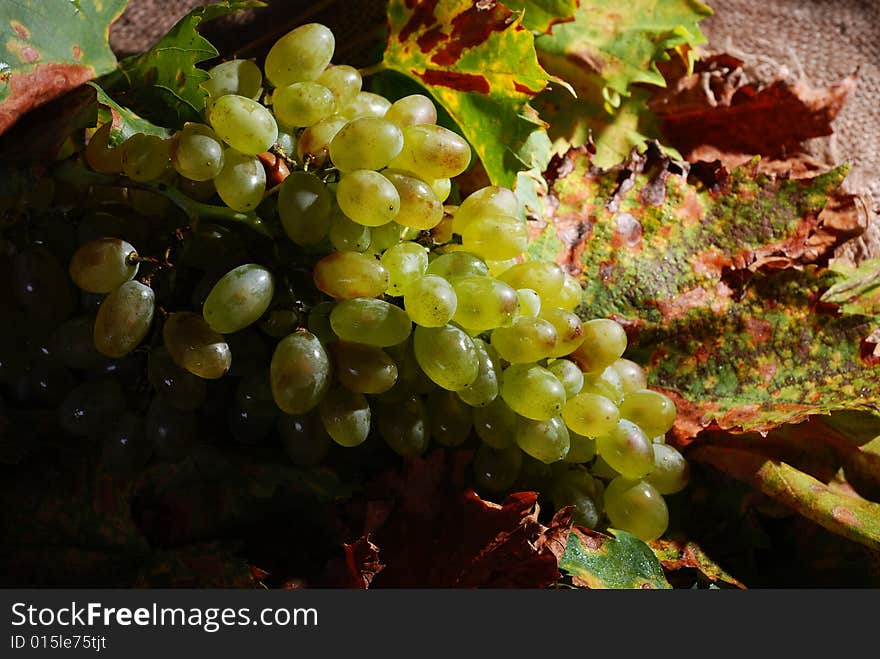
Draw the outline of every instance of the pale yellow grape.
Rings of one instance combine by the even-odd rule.
[[[362,87],[362,77],[356,68],[346,65],[335,65],[328,68],[317,78],[317,82],[329,89],[335,97],[337,109],[341,109],[352,103]]]
[[[573,311],[581,304],[583,297],[583,290],[578,280],[569,274],[565,273],[563,284],[557,294],[545,296],[545,303],[551,306],[559,307],[569,311]]]
[[[210,98],[209,103],[224,95],[233,94],[240,95],[257,100],[262,90],[262,74],[258,66],[252,60],[238,59],[233,59],[217,65],[208,70],[209,80],[201,83],[201,87],[206,90]]]
[[[121,146],[111,147],[109,143],[112,121],[103,124],[93,133],[86,146],[84,153],[86,161],[91,169],[97,172],[107,174],[114,174],[122,171],[122,151]]]
[[[452,320],[473,334],[511,324],[514,319],[518,303],[516,291],[505,283],[495,279],[477,276],[473,277],[453,278],[451,281],[458,300],[455,314]],[[432,263],[428,268],[429,274],[431,270]]]
[[[465,387],[457,392],[458,396],[469,405],[476,407],[483,407],[488,405],[499,396],[501,372],[500,361],[496,350],[480,338],[472,338],[477,354],[479,365],[478,374],[475,380]]]
[[[594,438],[608,433],[617,427],[620,416],[618,409],[612,400],[600,395],[589,393],[580,393],[567,400],[562,412],[562,416],[568,426],[572,431],[585,436]]]
[[[438,275],[452,282],[456,279],[468,277],[487,277],[488,269],[485,263],[478,256],[462,251],[456,251],[440,255],[429,263],[426,274]]]
[[[535,420],[545,420],[560,414],[567,400],[563,384],[548,370],[536,364],[513,364],[503,371],[502,379],[501,396],[510,408],[521,416]]]
[[[518,303],[517,316],[524,316],[537,317],[541,310],[541,297],[535,290],[527,288],[516,289]]]
[[[297,144],[298,140],[292,129],[279,127],[279,132],[276,141],[275,148],[285,155],[292,158],[296,153]]]
[[[328,347],[334,366],[334,373],[337,380],[351,391],[367,394],[380,394],[392,388],[398,379],[398,366],[385,351],[378,347],[343,341],[335,341]]]
[[[580,393],[584,383],[584,375],[574,363],[566,359],[556,359],[548,365],[548,369],[560,380],[565,388],[567,399],[570,399]]]
[[[334,252],[318,261],[313,270],[313,280],[319,290],[338,300],[346,300],[356,298],[373,298],[382,295],[388,286],[389,280],[388,272],[376,258],[359,252]]]
[[[518,419],[515,439],[518,446],[523,452],[540,461],[547,464],[563,460],[569,452],[570,442],[568,430],[560,417],[556,416],[546,420],[535,420],[522,417]]]
[[[218,194],[225,204],[234,210],[243,212],[252,210],[257,207],[262,200],[266,187],[266,177],[265,170],[259,160],[252,156],[237,152],[233,149],[227,149],[224,155],[224,165],[214,182]]]
[[[446,201],[451,193],[451,178],[440,178],[438,179],[432,179],[429,183],[436,197],[441,203]]]
[[[421,230],[430,229],[438,225],[444,216],[443,205],[434,194],[430,186],[419,179],[393,170],[386,170],[382,173],[395,187],[400,197],[400,209],[393,221],[404,226]]]
[[[596,437],[596,444],[597,452],[612,468],[625,477],[635,479],[645,477],[654,467],[654,446],[649,437],[635,424],[625,419],[620,419],[610,431]]]
[[[402,131],[393,123],[381,117],[362,117],[350,121],[332,139],[329,150],[332,162],[340,171],[345,172],[362,169],[377,170],[386,166],[403,149],[404,139]]]
[[[588,462],[594,458],[596,454],[596,443],[594,438],[587,437],[574,432],[569,428],[570,449],[565,459],[565,462],[582,464]]]
[[[257,321],[263,314],[271,302],[274,292],[274,278],[269,270],[257,264],[245,264],[228,271],[214,286],[203,304],[203,316],[210,327],[221,334],[237,332]]]
[[[337,203],[345,215],[354,221],[369,227],[376,227],[389,223],[397,217],[401,206],[401,200],[398,192],[393,183],[379,173],[368,169],[359,169],[345,174],[339,182],[336,193]]]
[[[426,96],[419,94],[414,94],[402,98],[394,102],[385,114],[386,118],[401,127],[429,124],[435,124],[437,120],[437,112],[434,103]]]
[[[332,197],[324,183],[314,174],[308,172],[294,171],[286,178],[279,189],[277,203],[279,215],[285,232],[294,243],[304,246],[318,243],[326,236],[328,229],[328,222],[332,206]]]
[[[528,245],[528,231],[526,225],[513,216],[496,215],[485,216],[465,226],[461,233],[463,249],[485,259],[494,260],[504,260],[520,255],[525,251]]]
[[[210,115],[210,122],[219,137],[240,153],[253,156],[267,151],[275,144],[278,134],[278,126],[270,111],[257,101],[242,96],[229,94],[221,97],[213,104]]]
[[[609,366],[601,371],[583,373],[584,382],[580,393],[593,393],[601,395],[609,399],[618,404],[623,400],[624,392],[623,384],[618,373]]]
[[[625,531],[646,542],[660,538],[668,527],[668,510],[663,498],[655,488],[645,481],[628,479],[621,476],[614,479],[605,490],[604,499],[605,508],[611,527]]]
[[[517,414],[498,396],[486,405],[474,408],[473,419],[475,431],[485,445],[498,449],[502,449],[516,445],[515,441],[518,418]]]
[[[388,272],[390,279],[390,284],[387,290],[388,295],[399,296],[404,294],[406,287],[422,277],[425,273],[428,265],[428,254],[425,248],[417,243],[409,241],[405,241],[394,245],[386,250],[381,258],[381,262]]]
[[[510,259],[500,260],[488,260],[486,263],[489,270],[489,274],[493,277],[499,277],[504,272],[505,272],[519,261],[515,258]]]
[[[341,339],[348,341],[381,347],[393,346],[403,342],[410,335],[412,328],[411,320],[404,310],[383,300],[368,298],[357,298],[343,301],[334,306],[330,314],[330,324],[335,334]]]
[[[553,356],[558,342],[557,332],[554,326],[546,320],[527,316],[521,316],[514,319],[509,327],[498,327],[493,330],[491,336],[491,343],[503,359],[514,364],[520,364],[534,362]]]
[[[299,81],[314,80],[322,74],[331,61],[335,48],[335,39],[331,30],[323,25],[316,23],[309,23],[298,27],[288,33],[275,42],[266,57],[264,68],[266,76],[273,85],[277,87],[291,84]]]
[[[311,126],[332,115],[335,109],[336,101],[332,92],[322,85],[315,82],[306,81],[296,83],[276,89],[272,97],[273,109],[276,119],[288,127],[300,128]]]
[[[378,227],[371,227],[370,232],[371,240],[369,248],[372,252],[379,253],[383,252],[391,248],[402,240],[401,234],[404,228],[400,225],[393,221]]]
[[[623,392],[627,393],[641,389],[647,388],[647,379],[644,370],[637,364],[630,360],[621,358],[612,363],[610,367],[620,378],[623,388]]]
[[[394,168],[416,173],[425,179],[452,178],[465,171],[470,163],[471,149],[467,141],[456,133],[438,125],[406,126],[403,130],[404,145],[402,150],[388,165]]]
[[[556,346],[549,356],[554,357],[561,357],[569,354],[578,348],[584,341],[583,324],[579,317],[573,313],[557,307],[544,307],[539,314],[539,317],[553,325],[557,333],[557,341]]]
[[[515,194],[509,189],[498,186],[487,186],[474,192],[464,199],[455,213],[453,230],[460,235],[464,227],[477,219],[490,215],[503,215],[516,216],[519,208],[519,203]]]
[[[355,97],[350,103],[339,111],[340,115],[345,117],[350,120],[368,116],[377,117],[383,117],[391,106],[392,104],[389,100],[377,94],[361,91]]]
[[[230,349],[223,336],[210,328],[202,316],[191,312],[184,311],[170,314],[165,321],[163,328],[163,337],[166,348],[173,361],[179,366],[196,375],[205,379],[218,379],[227,373],[231,367],[232,357]]]
[[[649,389],[641,389],[626,393],[620,405],[621,416],[640,426],[648,436],[652,437],[665,434],[673,425],[676,417],[676,407],[672,400],[663,394]]]
[[[121,154],[122,170],[128,178],[138,182],[144,182],[156,180],[165,173],[170,163],[172,141],[158,136],[139,133],[130,137],[120,146]]]
[[[615,321],[608,319],[593,319],[583,324],[584,336],[584,343],[569,356],[586,372],[602,371],[621,357],[627,347],[627,338],[623,327]]]
[[[413,348],[417,363],[424,373],[434,382],[442,388],[452,391],[460,390],[475,380],[479,371],[479,363],[477,353],[472,340],[465,332],[451,325],[436,328],[423,327],[417,326],[413,334]]]
[[[333,138],[347,122],[346,118],[334,115],[323,119],[305,129],[300,135],[296,144],[296,157],[309,169],[316,169],[322,167],[329,158],[329,145]]]
[[[600,482],[593,478],[585,469],[576,468],[567,470],[558,476],[553,484],[551,495],[554,506],[558,509],[567,506],[573,506],[573,521],[577,524],[591,528],[596,528],[600,518],[600,510],[596,502],[601,500],[603,489]],[[570,462],[571,448],[564,461]]]
[[[146,336],[152,323],[155,306],[155,294],[151,288],[137,281],[127,281],[114,290],[102,301],[95,319],[93,334],[95,348],[103,355],[113,358],[120,358],[134,350]]]
[[[656,488],[659,493],[664,495],[677,493],[686,487],[689,480],[689,465],[681,453],[674,448],[665,444],[655,442],[653,447],[654,451],[654,467],[644,480]]]
[[[177,135],[171,161],[176,172],[193,181],[209,181],[216,177],[222,169],[224,158],[224,146],[211,128],[202,124],[190,123]]]
[[[412,321],[417,325],[424,327],[441,327],[447,324],[452,318],[455,312],[457,304],[456,292],[448,281],[436,275],[426,275],[409,284],[406,288],[404,296],[404,306]]]
[[[540,296],[543,306],[549,308],[556,306],[551,301],[556,297],[563,286],[565,279],[565,274],[561,267],[552,261],[542,260],[528,261],[514,265],[500,275],[499,279],[507,283],[517,289],[526,288],[534,290]]]
[[[363,394],[350,391],[346,388],[337,386],[328,391],[318,405],[319,412],[322,423],[326,431],[337,444],[346,447],[354,447],[364,442],[369,432],[371,423],[371,411],[369,403]]]
[[[281,340],[275,348],[270,365],[270,378],[273,397],[279,408],[287,414],[303,414],[315,408],[327,392],[331,379],[330,361],[319,339],[311,333],[302,328]]]
[[[331,245],[338,251],[351,251],[364,252],[370,247],[372,240],[372,232],[371,228],[355,222],[350,219],[341,212],[336,212],[331,216],[328,234]]]
[[[71,259],[69,270],[70,277],[79,289],[94,293],[109,293],[125,282],[134,278],[138,271],[137,252],[130,243],[116,238],[100,238],[86,243],[78,248]]]
[[[429,416],[421,397],[415,395],[411,395],[398,402],[376,404],[376,416],[379,433],[388,445],[398,454],[404,457],[412,457],[420,455],[427,449],[430,441],[430,431]]]

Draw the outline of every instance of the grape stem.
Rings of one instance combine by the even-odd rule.
[[[359,72],[363,78],[373,75],[377,74],[387,69],[387,66],[383,60],[373,65],[359,69]]]
[[[202,218],[241,223],[268,237],[273,237],[271,232],[262,220],[253,212],[240,212],[227,207],[208,204],[191,199],[182,192],[164,183],[158,182],[135,182],[122,175],[102,174],[86,169],[76,162],[69,160],[61,163],[54,168],[53,175],[60,180],[79,185],[102,185],[147,190],[165,197],[186,214],[194,230]]]

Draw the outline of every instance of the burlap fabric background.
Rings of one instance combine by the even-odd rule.
[[[858,86],[834,124],[836,132],[831,138],[816,140],[809,145],[811,153],[831,163],[850,162],[854,166],[846,185],[851,191],[869,193],[869,205],[880,206],[880,31],[880,0],[706,0],[716,13],[702,24],[713,50],[730,52],[744,60],[749,71],[759,80],[768,81],[780,76],[803,76],[817,86],[831,85],[859,68]],[[207,27],[207,36],[226,53],[257,54],[287,30],[306,19],[323,21],[335,31],[341,60],[360,65],[366,56],[363,47],[384,19],[383,0],[271,0],[268,8]],[[191,8],[203,3],[198,0],[132,0],[127,10],[111,31],[111,43],[119,55],[137,52],[149,47]],[[873,255],[880,255],[880,226],[875,220],[866,237]]]

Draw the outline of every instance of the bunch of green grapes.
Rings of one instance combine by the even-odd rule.
[[[277,435],[296,464],[313,465],[323,461],[331,443],[352,448],[378,436],[399,456],[420,456],[432,442],[448,448],[474,442],[473,480],[478,489],[499,495],[519,485],[535,465],[549,465],[554,506],[574,505],[576,521],[592,528],[606,522],[646,540],[661,536],[669,521],[663,495],[679,491],[687,484],[687,465],[680,453],[663,441],[677,414],[671,399],[648,388],[642,368],[623,357],[628,342],[622,326],[608,319],[582,320],[580,282],[555,263],[527,257],[528,231],[515,193],[495,185],[475,191],[456,205],[446,204],[455,178],[470,166],[471,147],[456,133],[437,124],[437,109],[428,97],[413,94],[394,102],[362,90],[360,72],[346,65],[331,65],[335,38],[325,26],[309,23],[282,37],[269,51],[263,72],[250,60],[232,60],[211,68],[205,123],[191,123],[168,139],[139,133],[115,148],[109,145],[110,124],[99,127],[85,148],[84,159],[95,172],[124,175],[133,184],[160,180],[194,198],[244,212],[255,211],[275,229],[275,241],[239,246],[217,225],[178,227],[177,267],[156,256],[144,256],[118,232],[84,239],[69,259],[69,276],[84,294],[96,296],[97,310],[65,322],[67,335],[91,338],[91,346],[69,348],[83,364],[145,353],[147,382],[153,394],[140,431],[110,379],[87,380],[70,391],[60,405],[75,433],[93,430],[81,421],[118,415],[120,428],[109,442],[108,457],[132,471],[151,457],[182,459],[192,447],[197,409],[224,419],[235,439],[252,444]],[[267,175],[260,156],[270,152],[285,160],[293,171],[267,193]],[[187,300],[172,294],[158,307],[168,285],[181,286],[189,270],[203,271]],[[83,412],[87,400],[101,409],[97,414]],[[119,433],[146,437],[121,443]],[[222,243],[223,259],[211,250]],[[151,274],[137,278],[144,263]]]

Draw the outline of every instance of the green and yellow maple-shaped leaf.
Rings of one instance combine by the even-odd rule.
[[[383,60],[385,67],[403,74],[422,84],[446,110],[477,153],[492,183],[514,188],[518,172],[544,165],[536,159],[533,144],[544,133],[545,125],[528,107],[528,101],[546,86],[549,77],[538,63],[532,33],[523,26],[521,15],[496,2],[485,3],[462,0],[390,0],[388,4],[389,36]]]
[[[612,529],[610,536],[579,527],[574,527],[569,535],[564,554],[559,562],[559,569],[572,578],[573,585],[594,589],[667,589],[671,587],[665,577],[661,564],[650,547],[639,539],[624,531]]]
[[[575,12],[579,4],[579,0],[506,0],[505,5],[512,10],[523,12],[523,25],[528,29],[538,33],[546,33],[554,26],[560,23],[573,21]]]
[[[842,313],[854,315],[880,315],[880,259],[868,259],[855,265],[847,261],[836,261],[831,264],[831,269],[841,275],[841,279],[825,292],[821,299],[825,302],[838,305]]]

